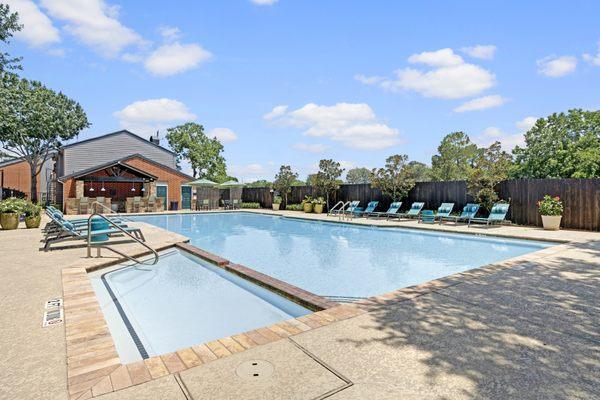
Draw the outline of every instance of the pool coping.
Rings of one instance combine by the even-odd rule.
[[[89,268],[79,267],[64,268],[61,273],[63,288],[67,358],[67,386],[70,399],[87,399],[136,385],[232,355],[260,345],[269,343],[366,313],[382,307],[408,300],[508,268],[533,262],[537,259],[567,249],[567,244],[559,244],[547,248],[417,285],[399,289],[349,304],[339,304],[327,301],[321,305],[330,307],[304,316],[287,320],[268,326],[193,346],[128,364],[121,363],[106,321],[88,276],[89,272],[117,264],[123,261],[113,261]],[[299,299],[316,300],[310,296],[306,297],[306,291],[260,273],[242,265],[229,263],[226,259],[197,248],[193,254],[246,278],[259,280],[269,288],[291,291],[291,295]],[[185,243],[177,243],[175,246],[186,250],[196,247]],[[166,246],[162,250],[174,247]]]

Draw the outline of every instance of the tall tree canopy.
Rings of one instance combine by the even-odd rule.
[[[178,160],[185,159],[189,161],[191,166],[194,178],[205,178],[219,182],[227,177],[225,160],[222,154],[224,149],[222,144],[215,138],[210,138],[205,135],[203,125],[195,123],[187,123],[167,129],[167,139],[171,148],[178,154]]]
[[[339,180],[344,170],[339,162],[336,162],[331,159],[322,159],[319,163],[319,170],[314,179],[318,192],[326,196],[327,209],[329,210],[330,201],[329,200],[332,193],[339,188],[340,181]]]
[[[347,171],[346,178],[346,182],[350,184],[363,184],[371,182],[371,172],[368,168],[360,167],[358,168],[353,168]]]
[[[408,192],[414,187],[415,183],[411,176],[407,167],[408,155],[394,155],[387,158],[384,168],[373,169],[372,174],[373,174],[372,183],[373,187],[381,189],[382,193],[391,197],[393,201],[398,201],[407,196]]]
[[[14,33],[22,29],[22,25],[19,24],[18,14],[15,12],[11,12],[8,5],[0,3],[0,42],[7,44],[9,44],[10,40]],[[11,57],[7,52],[0,52],[0,72],[13,69],[20,69],[21,67],[19,63],[22,59],[17,57]]]
[[[437,181],[467,180],[475,157],[477,154],[477,147],[464,132],[453,132],[444,137],[438,149],[438,154],[432,157],[431,179]]]
[[[564,113],[555,113],[545,118],[538,119],[536,123],[525,135],[525,147],[516,147],[513,151],[515,164],[510,176],[517,178],[595,178],[600,177],[600,111],[584,111],[580,109],[574,109]]]
[[[288,203],[288,195],[291,190],[291,188],[298,177],[298,174],[292,171],[291,167],[288,165],[282,165],[280,168],[279,173],[275,175],[275,179],[273,183],[273,188],[279,192],[284,197],[284,201],[287,206]]]
[[[61,141],[72,139],[83,129],[90,125],[83,109],[79,104],[62,93],[58,93],[46,87],[39,82],[22,79],[11,73],[0,73],[0,145],[5,153],[13,157],[21,157],[29,163],[31,178],[31,201],[37,201],[37,178],[45,161],[51,157],[53,150],[57,150],[61,145]]]
[[[425,164],[421,162],[417,161],[410,161],[406,166],[408,175],[413,181],[418,182],[423,182],[431,180],[431,168]]]
[[[500,142],[495,142],[490,147],[479,149],[474,161],[473,168],[470,169],[470,174],[467,183],[468,193],[480,204],[489,211],[495,202],[499,200],[498,195],[495,190],[496,185],[502,181],[507,180],[512,163],[512,158],[509,154],[502,150]]]

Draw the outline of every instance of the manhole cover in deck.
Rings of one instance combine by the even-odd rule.
[[[236,374],[241,378],[257,380],[267,378],[273,374],[274,368],[273,364],[267,361],[261,360],[252,360],[241,363],[236,370]]]

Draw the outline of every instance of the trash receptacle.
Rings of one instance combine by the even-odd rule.
[[[178,201],[171,201],[170,204],[170,210],[176,210],[174,211],[178,210]]]

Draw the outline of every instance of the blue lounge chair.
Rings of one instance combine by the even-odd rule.
[[[434,224],[435,222],[435,213],[431,210],[424,210],[419,214],[418,221],[420,223],[425,223]]]
[[[404,218],[418,218],[421,211],[424,206],[424,202],[414,202],[411,206],[411,208],[407,211],[409,212],[399,214],[399,217]]]
[[[462,211],[459,216],[450,216],[441,218],[441,220],[450,220],[455,222],[456,224],[461,221],[465,221],[467,222],[474,218],[480,208],[479,204],[469,203],[464,206]]]
[[[367,204],[367,207],[363,210],[364,209],[358,207],[352,212],[352,216],[358,217],[367,215],[375,211],[376,208],[378,204],[378,201],[372,201]]]
[[[355,200],[349,204],[347,208],[340,210],[339,214],[343,215],[348,214],[352,214],[358,209],[360,209],[359,205],[361,201]]]
[[[331,215],[342,214],[347,210],[351,208],[357,207],[360,202],[361,201],[356,200],[351,202],[345,207],[343,206],[340,208],[332,210],[328,213]]]
[[[509,205],[508,203],[495,203],[491,210],[490,215],[486,218],[473,218],[469,219],[468,226],[472,223],[481,223],[486,224],[486,226],[492,225],[495,223],[501,224],[506,223],[511,224],[511,221],[506,220],[506,214],[508,213]]]
[[[387,211],[383,212],[373,212],[368,215],[368,216],[372,216],[378,218],[384,216],[388,219],[391,218],[399,216],[397,215],[398,211],[400,208],[402,204],[402,202],[395,202],[391,203]]]
[[[57,231],[46,236],[43,251],[48,251],[51,245],[57,243],[66,241],[79,240],[87,241],[88,235],[87,229],[81,230],[76,229],[74,225],[67,221],[56,220],[59,224],[61,228]],[[96,230],[92,228],[91,235],[92,240],[97,239],[103,240],[105,238],[115,235],[124,234],[119,230],[114,228],[102,229],[98,229]],[[124,230],[129,233],[133,234],[138,238],[145,241],[142,231],[138,228],[125,227]]]
[[[454,203],[442,203],[438,209],[434,219],[438,219],[441,225],[443,219],[449,217],[454,207]]]

